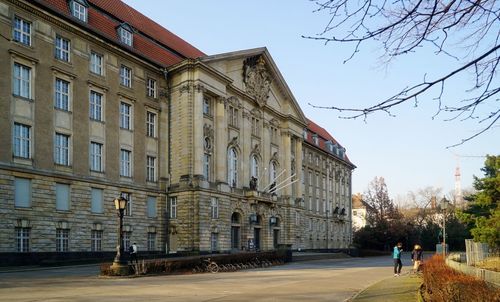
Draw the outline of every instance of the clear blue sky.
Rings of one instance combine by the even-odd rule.
[[[330,132],[347,150],[348,157],[359,167],[353,172],[353,192],[364,192],[374,176],[384,176],[391,197],[401,196],[410,191],[429,186],[442,187],[445,194],[454,189],[456,157],[445,147],[456,143],[481,129],[476,121],[444,121],[445,115],[431,119],[438,108],[433,98],[437,96],[436,90],[419,98],[419,106],[415,108],[411,102],[392,111],[397,117],[390,117],[381,113],[369,117],[367,121],[338,119],[339,112],[312,108],[308,103],[326,106],[334,104],[345,107],[356,107],[367,106],[392,95],[408,85],[416,83],[426,74],[429,79],[457,63],[449,58],[435,57],[430,49],[422,49],[418,53],[403,57],[389,65],[381,65],[379,59],[380,51],[376,45],[365,45],[353,59],[344,65],[343,61],[350,56],[352,49],[349,45],[327,44],[301,38],[301,35],[315,35],[322,30],[328,19],[328,15],[313,13],[314,3],[306,0],[252,1],[173,1],[125,0],[125,2],[209,55],[263,46],[267,47],[305,114]],[[500,154],[500,128],[498,124],[494,129],[464,145],[451,149],[455,154],[470,155]],[[471,188],[473,175],[482,176],[480,169],[484,162],[484,158],[461,158],[460,163],[462,174],[462,188]],[[447,84],[444,101],[448,102],[464,98],[464,87],[469,87],[470,74]]]

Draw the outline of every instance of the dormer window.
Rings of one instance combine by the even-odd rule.
[[[87,1],[85,0],[71,0],[70,3],[70,7],[72,15],[83,22],[87,23],[88,17],[88,9],[89,5]]]
[[[304,129],[303,132],[303,136],[304,140],[307,140],[308,138],[308,134],[307,129]]]
[[[312,138],[313,138],[313,141],[315,145],[318,145],[319,144],[319,140],[317,135],[315,133]]]
[[[118,28],[118,32],[120,39],[121,42],[129,46],[132,46],[133,44],[133,38],[132,29],[128,24],[124,23]]]

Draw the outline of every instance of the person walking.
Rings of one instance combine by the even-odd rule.
[[[422,249],[420,245],[416,244],[412,252],[411,257],[413,264],[413,269],[414,273],[417,273],[418,272],[423,261],[423,253]]]
[[[130,256],[131,260],[131,262],[134,262],[134,259],[136,264],[138,261],[137,255],[137,251],[138,251],[136,243],[134,242],[132,246],[129,247]]]
[[[394,247],[393,251],[394,271],[394,276],[400,276],[402,266],[401,255],[402,251],[403,251],[401,242],[398,242],[396,246]]]

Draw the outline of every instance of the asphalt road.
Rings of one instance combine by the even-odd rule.
[[[392,259],[387,256],[383,257],[307,261],[260,269],[245,270],[234,272],[212,274],[208,273],[202,274],[178,275],[118,279],[98,277],[98,266],[69,267],[46,270],[0,273],[0,301],[161,301],[181,301],[185,302],[196,301],[344,301],[373,283],[392,276]],[[407,271],[411,262],[405,258],[403,271]]]

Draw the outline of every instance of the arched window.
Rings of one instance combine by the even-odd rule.
[[[256,155],[252,155],[251,158],[251,176],[256,177],[254,178],[259,178],[259,163],[258,159]]]
[[[236,148],[230,148],[228,151],[228,182],[231,187],[235,187],[237,186],[238,172],[238,162],[237,153],[235,149]]]

